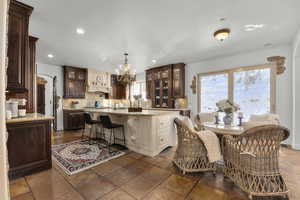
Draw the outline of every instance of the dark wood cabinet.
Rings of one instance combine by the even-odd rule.
[[[174,102],[176,98],[183,98],[185,95],[185,64],[181,63],[173,64],[159,67],[150,69],[146,71],[146,98],[152,100],[152,107],[157,108],[174,108]]]
[[[7,54],[8,58],[7,79],[7,91],[6,98],[24,98],[27,100],[26,109],[29,114],[36,111],[35,105],[36,83],[35,84],[36,76],[36,62],[35,58],[36,54],[36,43],[38,39],[34,37],[29,36],[28,34],[29,18],[34,8],[14,0],[10,2],[9,14],[8,35],[8,50]]]
[[[7,82],[7,90],[11,92],[19,92],[17,93],[27,92],[28,90],[26,87],[26,72],[29,62],[28,50],[29,48],[29,36],[28,34],[29,18],[33,10],[33,8],[17,1],[12,0],[10,4],[9,13],[8,36],[8,57]]]
[[[63,116],[64,130],[69,130],[84,129],[85,125],[84,114],[84,110],[63,110]]]
[[[64,98],[85,98],[86,86],[86,69],[79,68],[67,66],[64,66]]]
[[[111,84],[112,90],[110,98],[115,99],[126,99],[126,87],[119,82],[117,78],[117,75],[113,74],[111,76]]]
[[[48,169],[50,169],[52,165],[51,160],[51,120],[45,120],[43,121],[33,121],[13,123],[7,123],[8,138],[7,145],[8,152],[9,170],[9,178],[12,179],[32,174],[33,173]]]
[[[27,75],[26,81],[26,88],[28,89],[27,104],[27,110],[29,113],[34,112],[36,112],[36,107],[35,109],[36,101],[36,78],[37,74],[36,57],[36,43],[38,40],[38,38],[31,36],[29,36],[29,64],[26,71],[26,77]]]
[[[177,64],[175,64],[172,66],[173,90],[173,98],[184,98],[185,96],[185,64],[181,63]]]

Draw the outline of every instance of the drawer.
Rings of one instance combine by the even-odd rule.
[[[159,120],[158,124],[158,128],[161,129],[169,128],[171,125],[170,121],[168,120],[160,120],[162,121]]]
[[[166,146],[168,143],[168,136],[166,135],[162,135],[158,136],[158,141],[159,139],[158,143],[160,148]]]

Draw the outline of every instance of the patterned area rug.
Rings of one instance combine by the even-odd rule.
[[[114,149],[110,149],[114,152],[109,153],[107,148],[102,148],[105,146],[96,144],[91,145],[86,141],[76,141],[68,143],[57,145],[52,145],[52,158],[68,175],[72,175],[88,169],[107,161],[116,158],[125,154],[124,152]]]

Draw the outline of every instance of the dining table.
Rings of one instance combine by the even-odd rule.
[[[244,132],[245,131],[245,127],[244,126],[240,126],[235,124],[229,125],[221,124],[223,123],[216,124],[212,122],[204,122],[203,125],[204,128],[213,132],[220,136],[229,135],[233,136],[237,136]]]

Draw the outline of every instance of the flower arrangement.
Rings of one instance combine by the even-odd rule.
[[[225,100],[220,100],[220,101],[216,103],[217,108],[218,106],[218,111],[216,112],[225,112],[227,114],[233,113],[239,110],[240,110],[240,106],[234,103],[227,99],[223,99]]]

